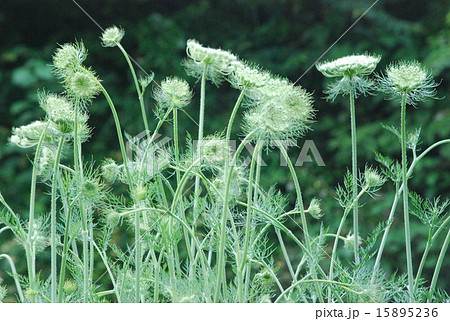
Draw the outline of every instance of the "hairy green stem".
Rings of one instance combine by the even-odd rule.
[[[150,133],[149,128],[148,121],[143,98],[143,93],[139,84],[136,74],[135,70],[128,54],[120,43],[118,43],[117,46],[120,50],[124,56],[127,62],[132,75],[139,101],[143,120],[147,136]]]
[[[408,289],[410,297],[411,301],[413,297],[414,276],[413,275],[412,255],[411,246],[411,234],[409,218],[408,197],[407,166],[406,139],[406,94],[402,95],[401,108],[401,140],[402,162],[403,201],[404,214],[405,234],[405,242],[407,265],[408,285]]]
[[[9,255],[5,254],[0,254],[0,259],[5,258],[8,262],[10,266],[11,270],[11,274],[14,280],[16,286],[17,292],[21,301],[21,302],[25,302],[25,301],[22,289],[20,282],[19,277],[16,270],[15,265],[12,259]]]
[[[448,246],[450,243],[450,229],[447,233],[446,237],[443,244],[437,261],[436,264],[431,283],[429,291],[429,296],[428,301],[429,303],[431,299],[434,292],[439,275],[444,259]]]
[[[61,137],[59,141],[56,156],[54,163],[52,184],[51,193],[51,257],[51,301],[52,303],[56,302],[57,298],[57,237],[56,233],[57,215],[56,202],[57,194],[57,181],[56,177],[59,170],[59,164],[65,137]]]
[[[353,198],[356,198],[358,191],[357,178],[358,174],[357,163],[357,139],[356,126],[355,103],[354,90],[352,86],[349,95],[350,104],[351,126],[352,154],[352,190]],[[354,255],[355,263],[359,264],[360,259],[359,256],[359,229],[358,206],[359,208],[358,202],[355,202],[353,209],[353,226],[355,241],[354,251]]]

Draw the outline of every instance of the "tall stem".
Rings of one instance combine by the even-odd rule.
[[[59,164],[61,156],[62,149],[64,142],[64,137],[61,137],[58,145],[56,157],[54,163],[52,184],[51,199],[51,301],[52,303],[56,302],[57,298],[57,244],[56,225],[57,217],[56,202],[57,180],[56,178],[59,171]]]
[[[402,170],[403,192],[404,223],[405,225],[405,241],[407,264],[408,285],[408,289],[410,297],[411,301],[413,297],[413,285],[414,281],[413,274],[412,258],[411,247],[411,235],[409,218],[408,199],[407,171],[407,165],[406,142],[406,94],[402,95],[401,108],[401,140],[402,162]]]
[[[205,68],[202,75],[201,80],[200,99],[199,122],[198,136],[197,145],[197,155],[201,154],[200,153],[201,144],[203,139],[204,122],[205,100],[206,75],[206,68]],[[200,179],[197,175],[195,178],[194,200],[194,204],[193,208],[194,218],[196,218],[197,214],[198,203],[200,188]]]
[[[37,147],[34,159],[32,174],[30,197],[29,223],[29,227],[25,249],[26,253],[29,282],[32,289],[35,285],[36,274],[35,261],[36,257],[34,228],[35,228],[34,218],[35,212],[36,187],[37,181],[37,166],[41,151],[43,143],[46,134],[47,126],[41,134]]]
[[[372,274],[372,282],[374,281],[376,273],[377,273],[380,265],[381,259],[386,243],[394,217],[395,212],[401,192],[402,194],[403,186],[402,184],[398,189],[396,185],[396,191],[394,199],[387,222],[388,222],[387,226],[384,232],[383,237],[378,250],[377,255]],[[437,142],[428,147],[425,151],[415,158],[413,160],[411,164],[407,173],[408,178],[411,175],[417,163],[430,152],[430,151],[439,146],[446,143],[450,143],[450,139],[446,139]]]
[[[221,288],[222,286],[226,289],[225,261],[225,253],[226,231],[226,225],[228,220],[229,214],[229,210],[228,206],[230,185],[233,167],[235,166],[237,159],[245,146],[251,139],[255,132],[251,132],[246,136],[237,149],[235,154],[230,164],[228,164],[225,174],[225,186],[223,202],[222,216],[220,222],[220,231],[218,248],[217,253],[216,276],[216,286],[214,294],[214,302],[218,302]],[[238,252],[238,249],[235,250]]]
[[[135,70],[131,61],[128,54],[120,43],[116,44],[121,51],[125,58],[127,62],[132,75],[135,86],[139,101],[141,109],[141,112],[147,136],[150,133],[149,128],[143,97],[143,93],[139,84],[136,74]]]
[[[352,184],[352,188],[353,198],[355,199],[358,193],[357,178],[358,173],[357,170],[357,142],[356,125],[355,106],[354,91],[353,86],[350,90],[349,98],[350,102],[351,128],[352,150],[352,177],[353,179]],[[353,207],[353,226],[355,241],[354,251],[354,255],[355,263],[358,264],[360,260],[359,255],[359,229],[358,206],[358,202],[356,201]]]
[[[244,276],[243,272],[246,265],[248,248],[249,248],[249,244],[252,227],[251,225],[252,217],[252,201],[253,201],[252,197],[253,179],[255,172],[255,166],[258,160],[257,159],[259,152],[258,152],[261,147],[261,143],[262,142],[258,141],[252,155],[251,165],[249,175],[249,180],[247,194],[247,210],[246,223],[244,235],[244,245],[242,253],[242,257],[240,259],[240,263],[237,270],[238,288],[239,302],[244,302],[244,290],[243,288]]]
[[[429,297],[428,302],[431,298],[435,288],[439,275],[442,265],[448,246],[450,242],[450,229],[447,233],[446,237],[443,244],[437,261],[430,287],[429,292]]]

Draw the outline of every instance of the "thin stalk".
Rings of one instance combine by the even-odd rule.
[[[306,219],[302,193],[296,172],[292,162],[287,152],[285,147],[283,146],[282,142],[278,141],[277,144],[283,156],[286,160],[289,170],[293,180],[296,192],[297,203],[299,207],[302,225],[302,229],[304,234],[305,242],[309,253],[313,252],[312,251],[311,242],[311,238],[309,234],[308,227]],[[320,288],[318,284],[314,287],[316,287],[316,293],[320,302],[323,302],[322,290]],[[314,278],[317,276],[316,271],[312,271],[312,275]],[[312,261],[316,258],[311,257]]]
[[[36,259],[35,254],[34,228],[35,226],[34,220],[35,210],[36,188],[37,182],[37,166],[39,159],[43,143],[46,134],[47,126],[41,134],[37,147],[34,159],[32,174],[31,187],[30,196],[29,223],[29,227],[25,249],[26,253],[28,273],[29,281],[31,288],[34,288],[36,275],[35,260]]]
[[[355,104],[354,90],[352,86],[349,95],[350,104],[351,126],[352,152],[352,177],[353,181],[352,184],[352,188],[353,198],[357,198],[356,197],[358,193],[357,176],[358,175],[357,168],[357,138],[356,127]],[[354,251],[354,255],[355,263],[358,264],[360,260],[359,255],[359,245],[358,243],[359,233],[358,202],[355,202],[353,209],[353,226],[355,241]]]
[[[435,289],[436,285],[442,265],[448,246],[450,242],[450,229],[447,233],[446,237],[442,246],[436,265],[430,287],[429,292],[429,296],[428,303],[432,297],[433,293]]]
[[[145,106],[143,98],[143,93],[139,84],[134,67],[130,59],[128,54],[120,43],[118,43],[117,46],[120,50],[124,56],[127,62],[132,75],[139,101],[143,120],[147,136],[150,133],[149,128]]]
[[[339,286],[350,292],[360,295],[364,293],[362,292],[358,292],[350,288],[353,285],[346,283],[329,280],[311,279],[309,280],[300,280],[293,284],[282,292],[279,296],[275,301],[274,303],[278,303],[287,293],[296,287],[302,284],[311,283],[323,283],[335,285]]]
[[[63,289],[65,280],[65,275],[68,256],[69,246],[69,230],[70,230],[69,226],[66,226],[71,223],[70,222],[73,210],[74,209],[70,208],[67,215],[67,220],[66,218],[67,225],[65,226],[65,230],[63,247],[60,272],[59,285],[58,302],[61,303],[63,298],[63,293],[64,293]]]
[[[416,291],[419,285],[420,278],[428,255],[430,250],[440,233],[450,221],[450,216],[448,216],[443,223],[442,223],[434,234],[432,234],[432,237],[428,239],[425,250],[421,259],[421,261],[418,270],[416,274],[414,289],[414,291]]]
[[[328,279],[331,280],[334,278],[334,269],[337,253],[337,247],[341,232],[346,219],[350,211],[350,209],[352,209],[354,205],[359,199],[367,190],[370,187],[367,185],[362,188],[362,189],[357,196],[353,200],[349,207],[346,208],[341,219],[335,238],[332,253],[330,264],[329,275]],[[328,293],[328,298],[329,302],[327,303],[331,303],[331,288],[329,288]]]
[[[205,101],[206,76],[206,68],[205,68],[202,75],[201,80],[200,99],[199,122],[198,136],[197,145],[197,155],[199,155],[201,146],[203,139],[204,123]],[[200,177],[195,177],[194,199],[193,212],[195,218],[197,215],[198,201],[200,189]]]
[[[25,301],[22,289],[18,275],[16,270],[15,265],[12,259],[9,255],[5,254],[1,254],[0,256],[0,260],[1,258],[5,258],[8,262],[10,266],[11,270],[11,274],[14,280],[16,286],[17,292],[21,301],[21,302],[25,302]]]
[[[56,302],[57,298],[57,242],[56,227],[57,215],[56,202],[57,194],[56,196],[57,188],[57,181],[56,176],[59,171],[59,164],[62,150],[64,142],[64,137],[61,137],[58,145],[56,157],[54,163],[52,184],[51,199],[51,301],[52,303]]]
[[[400,195],[403,190],[403,183],[398,189],[396,186],[396,192],[387,222],[387,226],[384,232],[383,237],[381,243],[377,252],[376,262],[375,262],[372,274],[372,283],[374,280],[375,276],[378,271],[380,265],[381,259],[386,243],[394,217],[395,212],[398,202]],[[437,142],[428,147],[427,149],[418,156],[414,158],[409,168],[407,175],[409,177],[411,176],[414,169],[418,162],[430,152],[430,151],[439,146],[446,143],[450,143],[450,139],[446,139]]]
[[[408,199],[407,165],[406,142],[406,94],[402,95],[401,108],[401,139],[402,161],[403,200],[404,215],[405,233],[405,241],[407,264],[408,285],[408,289],[410,297],[411,301],[413,297],[413,290],[414,282],[412,261],[411,244],[411,234],[409,218]]]
[[[228,220],[229,212],[228,204],[229,196],[230,183],[232,174],[232,168],[235,166],[237,159],[245,146],[245,144],[249,142],[254,134],[253,131],[246,136],[237,149],[231,163],[225,171],[225,188],[223,202],[223,207],[220,228],[220,232],[218,249],[217,254],[216,279],[216,285],[214,295],[214,302],[218,302],[221,287],[226,288],[225,261],[225,249],[226,229],[226,225]]]
[[[89,291],[90,274],[89,263],[89,251],[88,247],[89,243],[88,236],[88,219],[86,210],[82,201],[79,204],[81,220],[82,234],[83,256],[83,300],[85,304],[87,301],[87,294]],[[79,138],[79,125],[78,121],[80,102],[77,98],[74,105],[75,113],[74,138],[74,162],[75,172],[78,180],[82,181],[84,177],[83,170],[83,164],[81,154],[81,142]]]
[[[243,279],[243,271],[246,265],[247,258],[248,254],[247,254],[249,246],[250,238],[252,227],[251,228],[252,214],[252,204],[253,200],[252,195],[253,179],[255,171],[256,162],[257,162],[258,151],[261,147],[259,140],[253,152],[249,174],[249,182],[247,192],[247,211],[245,231],[244,238],[244,245],[242,253],[242,258],[240,258],[240,265],[238,266],[237,273],[238,288],[239,302],[243,302],[244,298]]]
[[[287,252],[280,230],[277,228],[275,228],[275,232],[277,236],[283,255],[284,258],[290,274],[293,282],[296,282],[296,278],[295,273],[292,266],[291,261]]]

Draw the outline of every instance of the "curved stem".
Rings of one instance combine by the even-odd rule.
[[[426,260],[430,250],[432,246],[441,232],[450,221],[450,214],[445,220],[439,227],[435,233],[431,236],[427,242],[418,270],[416,275],[414,287],[414,291],[416,291],[419,285],[421,274],[425,265]]]
[[[14,279],[18,294],[21,301],[21,302],[25,302],[25,301],[19,278],[16,270],[15,265],[12,259],[9,255],[5,254],[1,254],[0,256],[0,260],[1,258],[5,258],[7,260],[10,265],[13,279]]]
[[[225,188],[223,201],[223,205],[222,216],[220,222],[220,229],[219,242],[217,254],[216,277],[216,286],[214,296],[214,302],[218,302],[221,287],[226,287],[225,264],[225,252],[226,230],[226,225],[228,220],[229,210],[228,206],[230,185],[233,169],[240,154],[245,146],[251,139],[254,134],[254,130],[246,136],[237,149],[233,158],[231,162],[228,166],[224,174],[225,176]],[[239,253],[238,249],[235,250]]]
[[[302,284],[311,283],[323,283],[336,285],[341,287],[348,291],[359,295],[363,294],[363,292],[358,292],[354,290],[351,289],[352,284],[345,283],[329,280],[311,279],[309,280],[300,280],[293,284],[282,292],[279,296],[275,301],[274,303],[278,303],[281,298],[283,297],[290,291],[294,288]]]
[[[150,133],[149,128],[143,97],[143,93],[139,84],[135,71],[134,67],[130,59],[128,54],[120,43],[118,43],[117,46],[120,50],[124,56],[127,62],[132,75],[139,101],[141,109],[142,116],[147,136]]]
[[[378,271],[380,265],[381,259],[390,230],[393,221],[396,208],[398,203],[399,197],[403,190],[403,185],[401,185],[400,188],[396,188],[396,192],[387,222],[387,226],[384,232],[382,240],[379,248],[377,252],[377,255],[372,274],[372,283],[374,280],[375,276]],[[430,151],[439,146],[446,143],[450,143],[450,139],[446,139],[437,142],[428,147],[427,149],[414,159],[409,168],[407,175],[409,177],[411,176],[414,169],[418,162],[430,152]]]

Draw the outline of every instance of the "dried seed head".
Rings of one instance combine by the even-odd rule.
[[[365,54],[363,55],[352,55],[340,58],[332,61],[320,63],[315,66],[324,76],[329,77],[341,77],[348,76],[346,77],[357,76],[363,76],[371,74],[374,70],[382,57]]]
[[[320,202],[320,200],[316,198],[313,198],[310,203],[309,207],[306,212],[316,219],[319,219],[324,215],[321,209]]]
[[[58,72],[66,72],[70,70],[74,70],[80,66],[86,58],[87,54],[85,47],[82,43],[70,44],[72,43],[67,43],[59,47],[55,52],[53,59],[53,64]]]
[[[154,98],[163,109],[174,108],[182,108],[186,106],[190,103],[192,97],[192,93],[190,89],[189,85],[185,80],[175,77],[169,77],[162,81],[159,87],[155,89],[154,94]]]
[[[77,71],[69,75],[66,80],[66,88],[69,95],[83,100],[91,100],[101,91],[101,87],[100,82],[93,71],[89,69],[85,68],[79,68]]]
[[[103,33],[101,37],[102,43],[103,46],[108,47],[114,47],[118,45],[121,41],[124,35],[125,35],[125,31],[122,29],[115,26],[110,27],[103,31]]]

